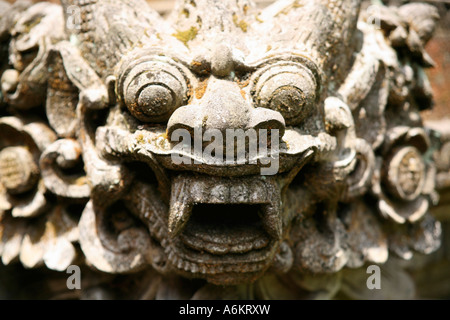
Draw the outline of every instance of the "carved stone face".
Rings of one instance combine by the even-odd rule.
[[[46,192],[55,194],[61,203],[81,203],[84,208],[78,226],[81,249],[89,262],[99,270],[111,273],[130,273],[151,266],[162,274],[204,279],[213,284],[230,285],[254,282],[265,274],[288,275],[309,273],[335,273],[345,266],[358,267],[367,262],[384,263],[388,256],[388,241],[380,217],[394,224],[418,223],[418,234],[431,234],[426,252],[436,248],[439,226],[424,219],[434,187],[433,169],[424,158],[430,144],[419,118],[420,103],[431,99],[421,69],[428,62],[422,47],[428,34],[413,38],[394,48],[386,39],[394,27],[382,33],[359,17],[360,0],[279,1],[260,12],[248,1],[187,0],[178,2],[170,16],[163,18],[151,10],[144,1],[63,1],[66,26],[64,33],[47,25],[30,30],[35,58],[26,70],[13,68],[3,73],[2,86],[6,104],[21,109],[41,97],[28,90],[32,85],[45,91],[46,120],[57,136],[40,149],[32,168],[16,174],[11,183],[2,177],[2,194],[36,183],[40,172]],[[1,170],[6,172],[14,154],[27,152],[23,146],[7,145],[0,153]],[[415,61],[400,61],[397,54],[417,39]],[[58,6],[50,5],[41,10],[44,16],[62,16]],[[434,22],[432,12],[422,17]],[[44,38],[42,29],[51,34]]]
[[[330,11],[322,5],[307,4],[302,14],[294,7],[268,10],[261,19],[247,1],[217,3],[209,1],[186,1],[175,10],[173,24],[141,39],[138,46],[123,56],[115,74],[117,95],[120,105],[105,126],[97,131],[97,141],[111,141],[110,137],[117,137],[105,149],[114,149],[113,145],[123,145],[128,138],[127,157],[153,164],[146,170],[155,172],[155,188],[162,190],[160,212],[151,212],[164,222],[164,231],[153,235],[167,256],[167,264],[181,274],[204,278],[216,284],[234,284],[256,279],[277,260],[280,265],[292,264],[292,252],[288,245],[288,254],[278,255],[280,243],[290,238],[289,229],[293,220],[303,218],[307,211],[314,212],[313,205],[322,201],[304,182],[290,188],[291,181],[305,179],[302,169],[307,164],[311,170],[326,156],[345,163],[342,170],[350,171],[355,167],[356,153],[348,148],[340,154],[333,155],[328,144],[336,138],[326,133],[323,108],[327,89],[323,88],[324,68],[330,63],[326,57],[321,57],[322,42],[337,41],[336,36],[325,32],[316,35],[311,28],[303,28],[295,21],[314,11],[334,19],[346,19],[353,33],[357,15],[356,4]],[[261,175],[264,158],[259,154],[251,156],[248,143],[240,147],[236,141],[227,141],[229,129],[255,133],[258,138],[277,129],[278,140],[257,141],[261,147],[274,142],[280,145],[271,161],[277,161],[277,171],[270,175]],[[218,159],[205,152],[212,140],[205,138],[204,132],[212,132],[224,138],[213,142],[223,152],[223,158]],[[225,161],[225,152],[240,148],[244,152],[246,161],[231,164]],[[332,125],[344,122],[350,128],[353,121],[343,106],[344,115],[336,115]],[[177,130],[185,130],[189,137],[182,141],[192,146],[179,151],[176,147],[180,140]],[[285,205],[298,196],[303,203],[301,210]],[[340,108],[339,102],[329,100],[327,112],[331,114]],[[308,36],[316,42],[314,46],[300,39]],[[172,160],[179,155],[185,158],[180,164]],[[286,19],[296,22],[291,28],[284,24]],[[297,41],[286,41],[287,36],[298,37]]]

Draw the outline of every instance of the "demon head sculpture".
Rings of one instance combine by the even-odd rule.
[[[2,106],[0,124],[0,207],[3,211],[1,252],[6,263],[22,257],[20,242],[31,232],[36,246],[48,240],[48,230],[38,231],[24,218],[25,229],[15,230],[15,206],[36,190],[49,210],[34,210],[31,215],[47,224],[71,221],[52,236],[63,244],[47,247],[31,266],[44,262],[50,268],[61,270],[76,259],[71,243],[79,242],[79,252],[87,264],[102,272],[125,274],[150,270],[155,277],[202,279],[213,285],[251,285],[257,297],[298,296],[293,287],[309,290],[305,274],[335,274],[344,267],[356,268],[368,263],[385,264],[391,251],[408,260],[414,251],[430,253],[439,246],[440,226],[427,211],[436,200],[434,163],[430,155],[430,140],[418,112],[431,106],[431,93],[423,68],[433,63],[423,48],[430,37],[438,17],[433,7],[419,4],[406,5],[398,9],[382,7],[360,13],[360,0],[278,1],[259,12],[251,1],[179,0],[171,14],[164,19],[141,0],[62,0],[62,6],[51,4],[2,4],[0,19]],[[268,283],[292,283],[278,293],[270,293]],[[40,135],[35,132],[38,125],[45,129]]]

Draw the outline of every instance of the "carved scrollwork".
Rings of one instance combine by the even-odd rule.
[[[402,128],[394,128],[388,133],[391,137],[386,140],[384,148],[385,152],[383,158],[377,159],[377,168],[372,187],[372,192],[379,198],[378,207],[382,215],[400,224],[407,222],[413,223],[419,220],[427,213],[429,206],[429,199],[430,191],[434,190],[435,172],[434,168],[426,163],[423,154],[428,148],[428,141],[424,131],[417,128]]]
[[[3,73],[1,82],[2,92],[5,100],[9,105],[19,109],[29,109],[38,106],[44,102],[46,97],[45,94],[48,77],[47,62],[48,52],[52,42],[58,41],[64,39],[63,22],[61,9],[58,5],[47,3],[41,3],[34,6],[27,5],[26,9],[21,8],[21,5],[13,6],[5,14],[16,15],[16,19],[9,30],[5,30],[11,37],[9,45],[9,60],[13,68],[8,70]]]
[[[81,160],[81,147],[76,141],[67,139],[65,140],[58,140],[47,148],[40,158],[40,164],[44,183],[49,190],[55,194],[66,198],[81,199],[89,198],[90,194],[90,187],[87,182],[87,178],[83,172],[75,172],[72,174],[64,174],[64,170],[68,171],[76,167],[80,168]]]
[[[47,203],[44,194],[46,190],[41,177],[38,161],[40,154],[45,148],[49,144],[56,138],[52,130],[41,123],[32,123],[26,124],[18,118],[14,117],[3,117],[0,121],[0,131],[2,135],[0,142],[0,182],[2,186],[2,196],[5,208],[12,209],[12,215],[15,217],[30,217],[38,215],[44,211]]]
[[[0,253],[2,257],[2,262],[7,265],[19,259],[26,268],[34,268],[44,264],[50,269],[61,271],[66,269],[75,259],[77,255],[76,250],[72,243],[78,241],[78,234],[77,223],[69,213],[71,209],[66,205],[56,205],[49,200],[39,165],[39,159],[42,152],[56,139],[56,135],[51,129],[41,122],[31,122],[27,123],[16,117],[3,117],[0,122],[0,188],[1,192],[0,237]]]
[[[122,208],[117,205],[113,205],[105,210],[97,211],[91,201],[86,206],[80,219],[79,227],[80,231],[80,244],[86,257],[90,263],[98,269],[104,272],[127,273],[140,270],[145,267],[147,260],[147,256],[149,249],[149,239],[146,231],[141,228],[134,227],[130,216]]]

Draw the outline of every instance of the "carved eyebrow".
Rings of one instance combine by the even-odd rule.
[[[268,56],[253,63],[251,66],[254,70],[262,70],[265,68],[279,64],[279,65],[286,64],[299,64],[301,65],[311,72],[312,75],[316,82],[317,88],[318,93],[322,86],[322,74],[318,66],[310,59],[304,55],[290,52],[286,52]]]

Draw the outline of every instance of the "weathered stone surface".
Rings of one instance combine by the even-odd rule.
[[[0,3],[0,68],[1,76],[0,129],[0,256],[5,266],[20,261],[27,269],[42,266],[62,272],[71,264],[80,264],[88,275],[78,298],[118,298],[175,299],[236,298],[250,299],[331,298],[340,293],[351,298],[414,298],[414,284],[395,259],[411,260],[418,254],[430,255],[440,247],[442,226],[431,213],[441,197],[445,206],[449,185],[449,130],[423,123],[419,112],[432,106],[432,96],[424,70],[433,64],[424,47],[431,37],[438,15],[431,5],[411,4],[396,8],[380,6],[374,11],[360,11],[361,1],[307,0],[277,1],[261,11],[251,1],[179,0],[171,14],[163,18],[142,0],[63,0],[61,4]],[[378,263],[398,277],[389,287],[388,293],[367,294],[360,267]],[[229,129],[250,134],[241,142],[228,139]],[[116,273],[129,281],[120,287],[107,284]],[[178,149],[179,130],[186,132],[183,149]],[[277,171],[271,174],[261,170],[277,162]],[[268,153],[252,153],[252,142]],[[61,295],[61,288],[55,288],[54,295]]]

